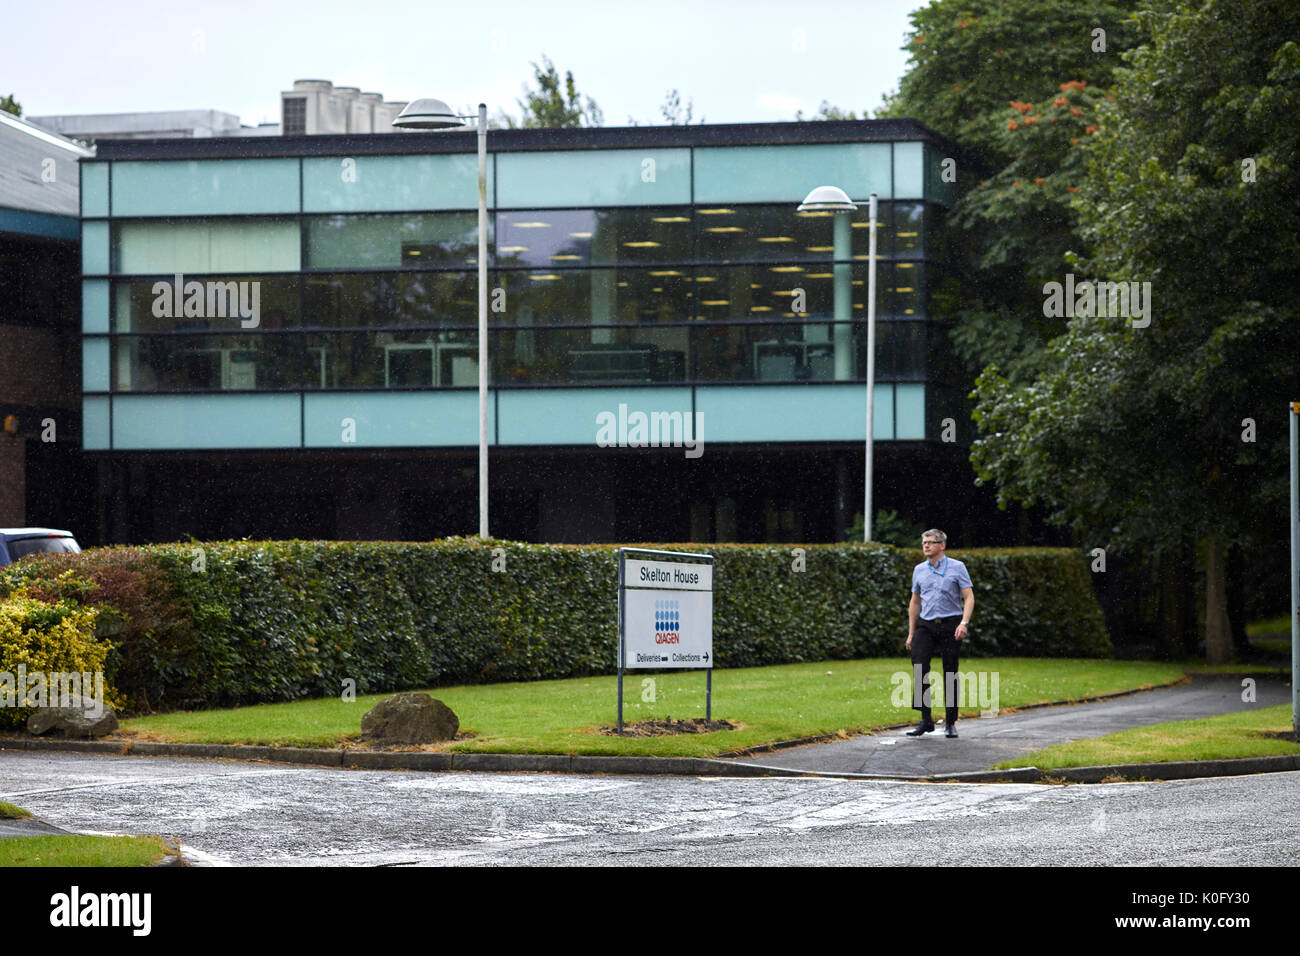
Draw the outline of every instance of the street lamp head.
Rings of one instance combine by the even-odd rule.
[[[421,98],[409,103],[393,122],[393,126],[405,129],[446,129],[466,126],[465,121],[459,116],[442,100],[431,98]]]
[[[852,212],[857,210],[857,206],[842,189],[834,186],[819,186],[811,191],[796,211],[803,212]]]

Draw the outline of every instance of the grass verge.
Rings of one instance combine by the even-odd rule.
[[[738,730],[666,737],[622,738],[600,732],[615,725],[618,686],[614,675],[549,681],[436,688],[429,692],[455,710],[469,738],[438,746],[450,751],[610,755],[711,756],[737,749],[805,737],[855,733],[914,721],[909,688],[895,675],[911,676],[910,662],[904,659],[865,659],[715,671],[713,681],[713,717],[741,723]],[[282,746],[333,747],[359,740],[361,716],[387,695],[378,693],[347,702],[335,698],[209,711],[163,714],[125,720],[122,731],[139,739]],[[995,673],[1001,710],[1056,700],[1070,700],[1171,683],[1184,676],[1181,663],[1029,658],[972,658],[961,663],[962,673],[984,672],[986,691],[991,695]],[[679,719],[705,716],[705,675],[701,672],[633,672],[625,676],[625,722],[668,717]],[[962,715],[976,715],[980,706],[962,707]]]
[[[47,835],[48,836],[12,838],[0,840],[0,867],[127,867],[152,865],[175,852],[156,836],[123,836]]]
[[[1044,770],[1083,766],[1218,759],[1295,754],[1300,753],[1300,744],[1266,735],[1291,731],[1290,704],[1281,705],[1199,719],[1164,723],[1112,733],[1102,737],[1059,744],[997,764],[994,769],[1034,766]]]
[[[26,819],[32,816],[30,812],[18,806],[0,800],[0,819]]]

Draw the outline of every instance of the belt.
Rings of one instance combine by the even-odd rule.
[[[956,619],[957,620],[961,620],[962,614],[948,616],[932,619],[926,619],[922,618],[921,620],[927,623],[935,623],[948,621]]]

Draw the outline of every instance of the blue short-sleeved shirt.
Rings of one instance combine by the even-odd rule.
[[[912,592],[921,595],[921,618],[927,620],[963,614],[964,606],[961,593],[962,589],[972,587],[971,579],[963,562],[943,555],[936,567],[924,560],[914,568],[912,579]]]

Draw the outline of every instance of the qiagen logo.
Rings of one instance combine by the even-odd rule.
[[[664,600],[655,601],[655,644],[680,644],[680,630],[681,614],[679,600]]]

